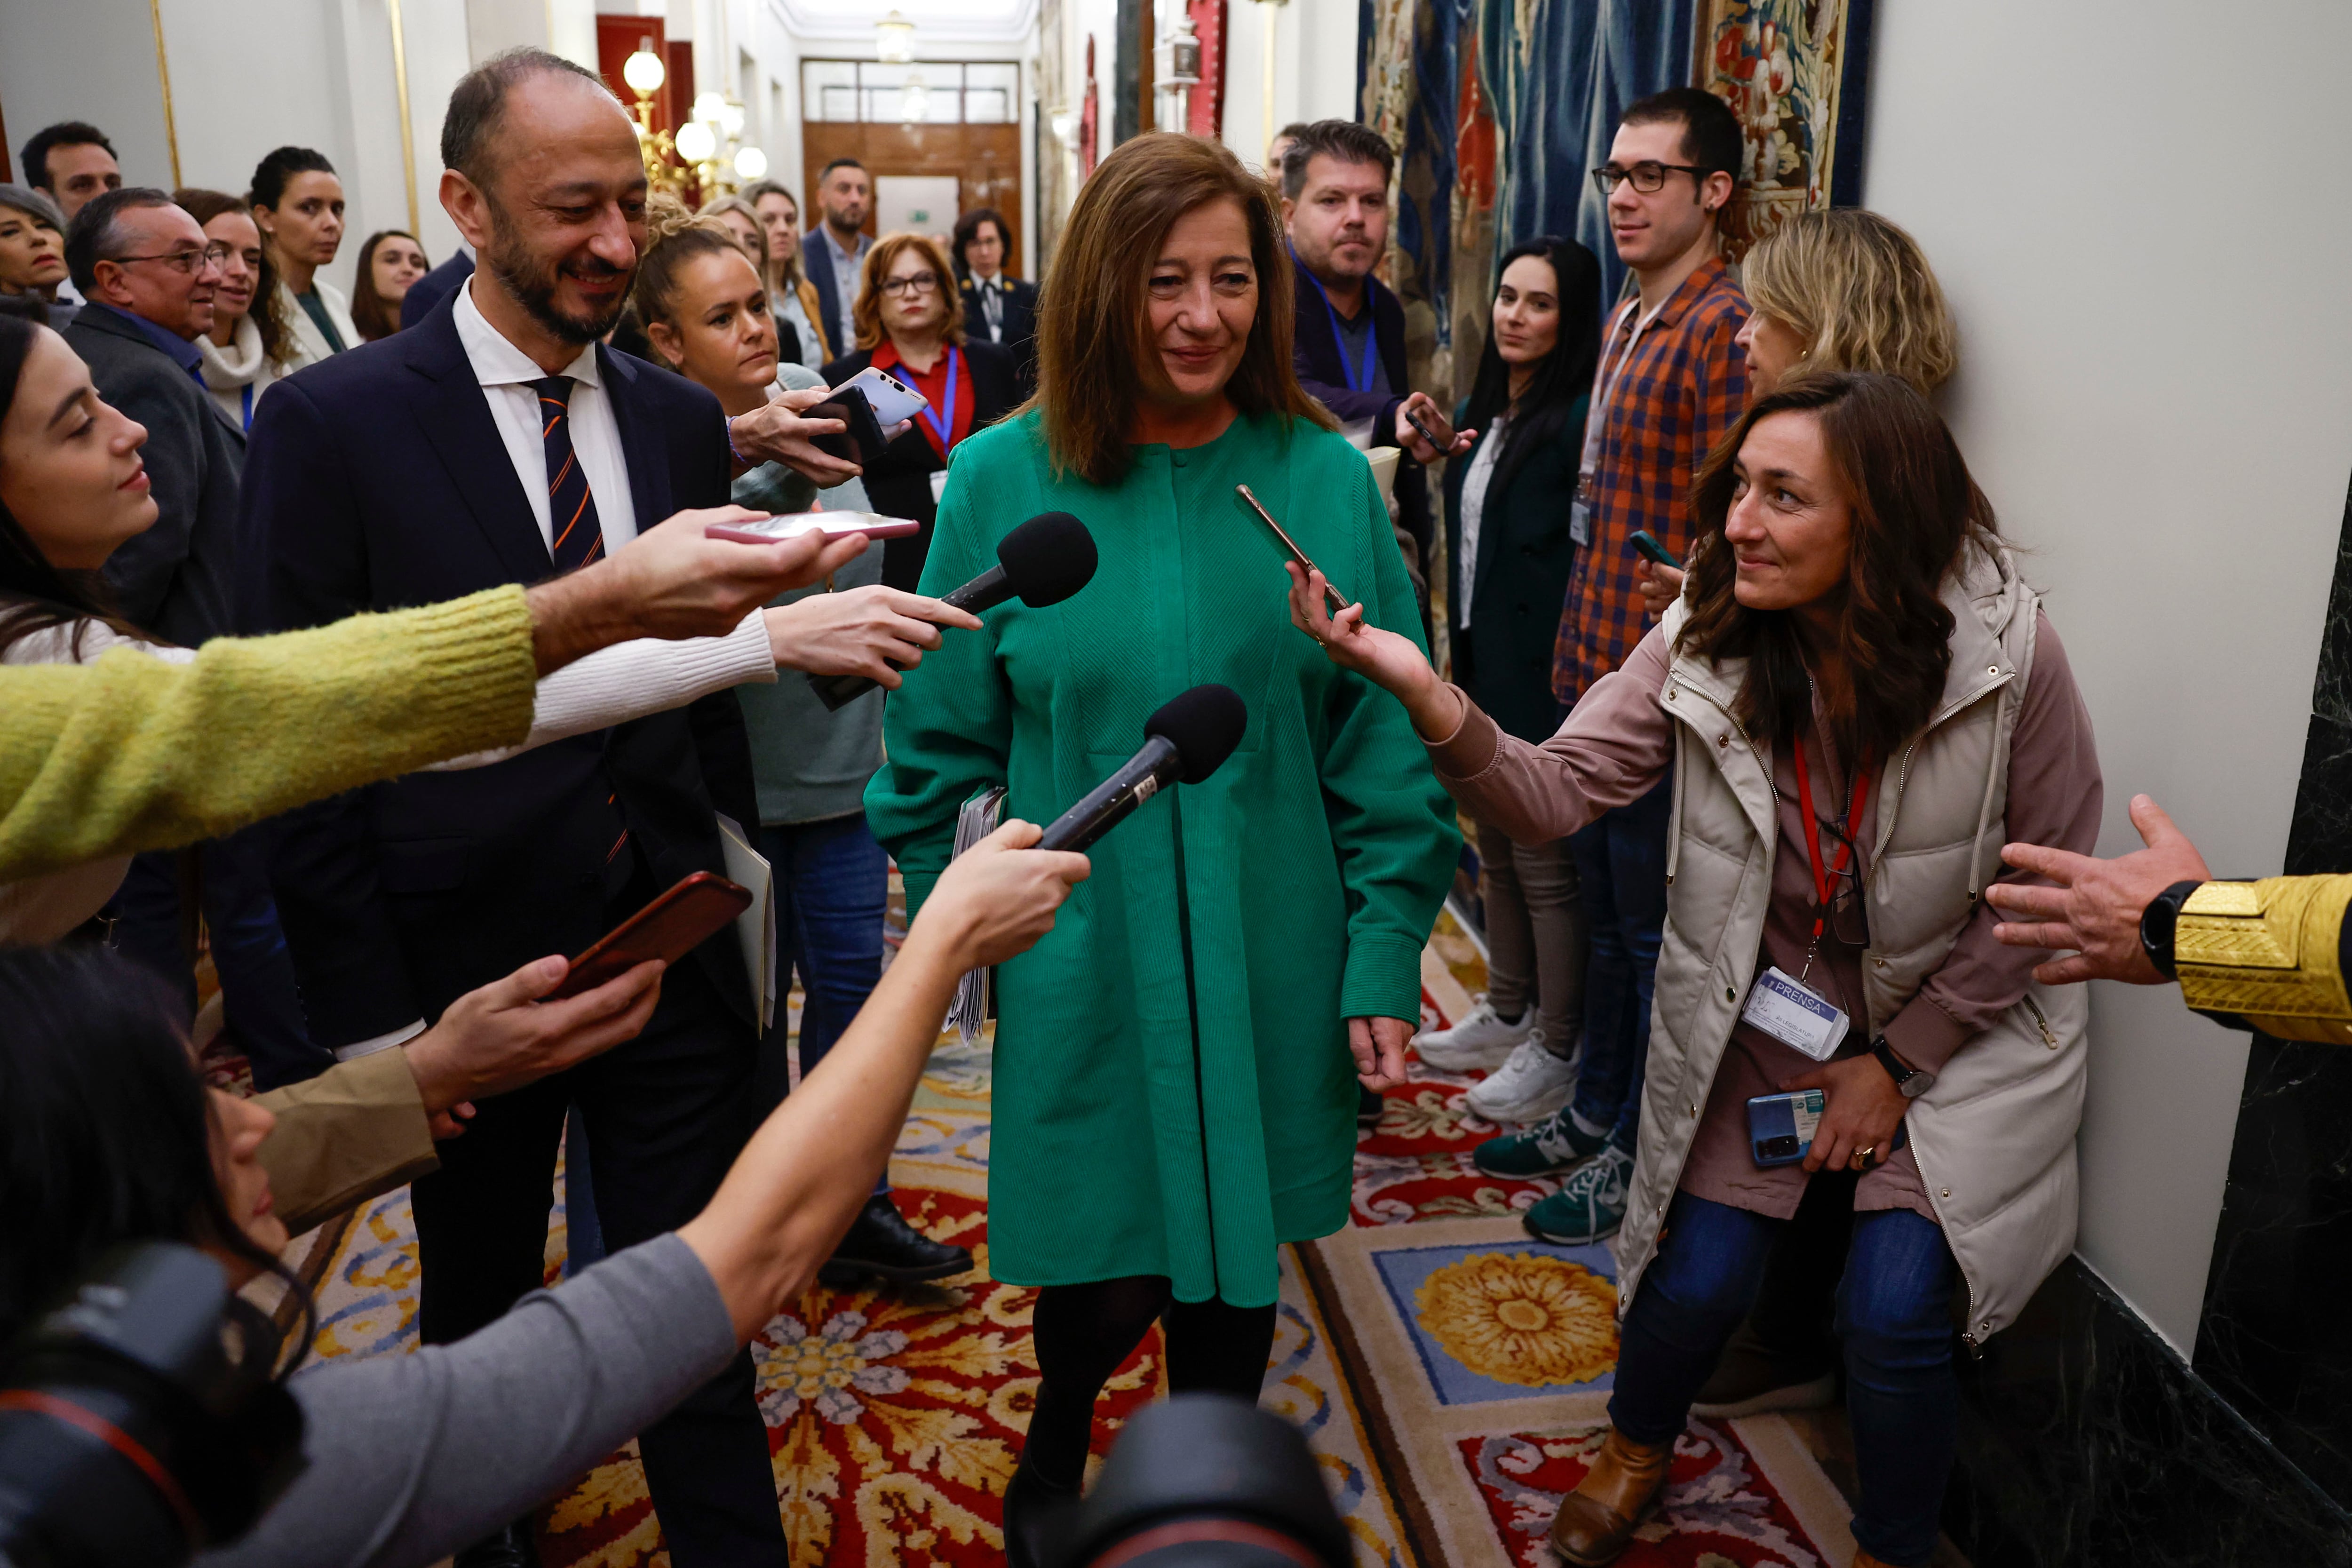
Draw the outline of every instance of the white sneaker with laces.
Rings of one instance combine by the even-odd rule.
[[[1545,1120],[1567,1103],[1577,1081],[1578,1065],[1575,1060],[1561,1060],[1546,1049],[1539,1026],[1516,1047],[1500,1069],[1470,1089],[1465,1103],[1477,1116],[1496,1123],[1534,1123]]]
[[[1538,1028],[1534,1007],[1528,1007],[1518,1021],[1507,1022],[1499,1017],[1486,994],[1481,994],[1470,1013],[1451,1028],[1423,1032],[1415,1036],[1412,1043],[1423,1063],[1443,1071],[1494,1068],[1503,1064],[1516,1047]]]

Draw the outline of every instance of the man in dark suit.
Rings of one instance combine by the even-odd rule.
[[[1409,388],[1402,310],[1395,296],[1371,274],[1386,247],[1392,151],[1381,134],[1352,121],[1328,119],[1290,130],[1281,173],[1284,212],[1297,271],[1294,363],[1300,382],[1361,446],[1402,447],[1413,461],[1401,464],[1394,488],[1402,528],[1413,545],[1407,563],[1427,617],[1427,576],[1433,526],[1423,465],[1446,454],[1412,426],[1407,413],[1417,416],[1449,450],[1466,449],[1433,400]]]
[[[445,300],[450,297],[476,270],[471,252],[461,247],[410,287],[401,304],[401,329],[414,328]]]
[[[1003,269],[1010,248],[1009,231],[1001,212],[985,206],[962,215],[954,229],[952,249],[954,264],[961,278],[966,334],[1008,347],[1014,356],[1021,395],[1024,398],[1035,390],[1035,283],[1005,276]]]
[[[604,346],[644,247],[645,174],[626,114],[595,76],[542,50],[514,49],[459,82],[444,120],[441,201],[480,260],[477,272],[415,328],[335,357],[274,388],[257,410],[244,507],[255,565],[240,590],[261,628],[296,627],[562,573],[596,561],[677,509],[726,504],[732,465],[728,422],[707,390]],[[532,956],[576,952],[690,872],[724,870],[716,812],[758,821],[742,714],[731,691],[688,707],[545,747],[473,773],[417,773],[283,818],[273,864],[316,1037],[345,1056],[401,1042],[459,995]],[[551,1182],[567,1106],[583,1113],[603,1234],[615,1251],[677,1227],[709,1200],[740,1143],[757,1046],[749,983],[731,929],[668,969],[658,1007],[640,1037],[608,1055],[489,1102],[412,1192],[422,1259],[421,1331],[426,1342],[450,1342],[494,1320],[541,1281]],[[782,1561],[785,1544],[748,1352],[641,1437],[642,1460],[672,1560],[682,1567]],[[458,1554],[467,1566],[530,1561],[527,1520]]]
[[[204,389],[194,339],[211,328],[222,257],[192,216],[159,190],[133,187],[108,190],[86,201],[68,227],[68,265],[86,302],[64,336],[87,364],[100,395],[148,429],[142,457],[158,510],[156,523],[118,549],[104,568],[104,578],[124,619],[159,639],[191,647],[232,630],[238,490],[246,437]],[[118,947],[172,983],[192,1018],[196,996],[185,874],[193,869],[222,983],[228,1027],[251,1061],[258,1087],[270,1089],[314,1076],[333,1061],[310,1041],[277,913],[254,840],[236,836],[199,845],[187,855],[155,852],[136,857],[110,908]]]
[[[856,159],[840,156],[824,165],[814,195],[823,220],[805,236],[801,250],[804,274],[814,285],[824,312],[823,327],[837,355],[852,351],[856,341],[853,314],[860,290],[862,261],[876,241],[863,231],[872,199],[871,175]]]

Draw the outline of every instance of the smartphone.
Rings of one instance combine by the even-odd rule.
[[[869,366],[835,390],[835,395],[855,389],[865,398],[879,426],[886,426],[911,418],[927,405],[927,399],[909,385],[877,368]]]
[[[1771,1167],[1801,1163],[1806,1156],[1826,1104],[1825,1091],[1814,1089],[1752,1097],[1746,1102],[1752,1157],[1759,1167]],[[1907,1142],[1907,1125],[1899,1124],[1887,1153],[1901,1150]]]
[[[752,901],[750,890],[720,876],[706,871],[692,873],[659,895],[572,960],[570,972],[547,999],[561,1000],[597,987],[648,959],[674,963],[730,923]]]
[[[814,531],[830,540],[863,533],[872,540],[919,534],[921,525],[916,521],[888,517],[869,511],[829,511],[812,513],[785,514],[706,525],[706,537],[751,543],[769,543]]]
[[[1654,564],[1680,570],[1683,564],[1649,530],[1638,530],[1630,536],[1629,542],[1633,549]]]
[[[1449,451],[1449,444],[1440,440],[1414,410],[1408,408],[1404,411],[1408,421],[1416,431],[1443,455]]]
[[[842,420],[847,427],[843,434],[811,437],[811,441],[818,449],[845,461],[869,466],[879,460],[887,443],[874,412],[862,391],[852,383],[828,395],[828,399],[802,412],[804,418]]]

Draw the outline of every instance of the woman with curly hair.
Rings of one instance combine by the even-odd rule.
[[[1957,1305],[1972,1347],[2006,1327],[2074,1244],[2077,1199],[2074,1144],[2086,1079],[2084,995],[2033,981],[2037,952],[2000,945],[1983,893],[2011,839],[2089,851],[2100,826],[2101,782],[2091,727],[2064,653],[1943,424],[1911,384],[1893,375],[1837,373],[1790,378],[1752,405],[1696,477],[1691,584],[1620,669],[1597,681],[1555,735],[1538,744],[1511,735],[1434,671],[1412,640],[1376,627],[1357,606],[1327,615],[1320,576],[1293,573],[1292,617],[1333,659],[1396,695],[1456,801],[1521,844],[1550,841],[1672,778],[1667,905],[1639,1132],[1617,1248],[1622,1333],[1605,1441],[1552,1524],[1552,1544],[1579,1568],[1612,1563],[1663,1487],[1675,1436],[1754,1295],[1773,1243],[1814,1186],[1853,1212],[1853,1240],[1836,1295],[1861,1495],[1853,1528],[1864,1568],[1927,1563],[1958,1433],[1952,1326]],[[1781,1152],[1750,1142],[1752,1099],[1816,1090]]]

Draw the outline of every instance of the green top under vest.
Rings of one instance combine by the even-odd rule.
[[[1365,458],[1336,435],[1275,416],[1239,418],[1216,441],[1185,450],[1138,446],[1129,475],[1107,488],[1053,475],[1034,410],[975,434],[955,450],[920,589],[939,595],[991,567],[1002,535],[1036,512],[1068,510],[1093,532],[1101,563],[1088,587],[1043,610],[1014,602],[988,612],[982,633],[950,633],[885,707],[887,763],[866,791],[870,824],[901,864],[910,910],[919,908],[948,858],[960,805],[988,784],[1007,785],[1006,815],[1049,822],[1143,745],[1145,720],[1170,698],[1205,681],[1233,687],[1249,709],[1241,746],[1204,784],[1166,788],[1092,847],[1093,877],[1075,889],[1051,934],[999,970],[989,1212],[992,1273],[1016,1285],[1065,1284],[1134,1275],[1170,1276],[1177,1299],[1258,1306],[1276,1299],[1278,1243],[1329,1235],[1348,1222],[1357,1098],[1346,1016],[1419,1017],[1421,952],[1459,856],[1453,811],[1400,704],[1360,677],[1339,669],[1288,621],[1283,546],[1234,493],[1244,482],[1374,622],[1419,639],[1417,606]]]

